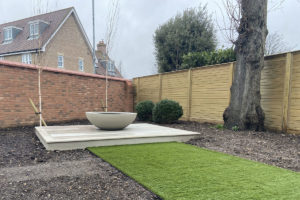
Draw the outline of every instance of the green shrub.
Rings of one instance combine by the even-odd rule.
[[[139,120],[144,121],[151,121],[152,117],[152,112],[154,105],[154,103],[152,101],[148,100],[144,101],[142,101],[137,104],[136,106],[137,116]]]
[[[224,128],[223,124],[218,124],[214,127],[221,130],[225,129]]]
[[[172,123],[177,120],[183,115],[183,111],[182,108],[178,102],[170,100],[164,99],[166,100],[162,100],[155,105],[153,109],[152,116],[153,121],[157,123]]]
[[[208,65],[212,65],[230,62],[236,61],[236,57],[233,49],[229,48],[230,49],[220,49],[215,51],[207,52],[195,52],[189,53],[183,56],[183,60],[182,64],[181,69],[186,69]]]
[[[234,131],[238,131],[239,129],[239,127],[237,126],[233,126],[232,129]]]

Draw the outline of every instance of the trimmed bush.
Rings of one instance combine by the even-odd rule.
[[[170,100],[164,99],[166,100],[162,100],[155,105],[152,112],[152,118],[154,122],[159,123],[172,123],[177,120],[183,115],[183,111],[182,108],[178,102]]]
[[[154,103],[152,101],[148,100],[144,101],[142,101],[137,104],[136,107],[137,115],[139,120],[142,121],[151,121],[152,119],[152,112],[154,105]]]
[[[236,61],[236,56],[234,51],[232,47],[228,49],[220,49],[215,51],[207,52],[191,52],[183,56],[183,61],[181,66],[180,69],[186,69],[204,66],[207,65],[212,65],[230,62]]]

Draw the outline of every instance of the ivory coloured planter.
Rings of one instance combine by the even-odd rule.
[[[86,112],[87,119],[95,126],[99,128],[99,129],[108,130],[119,130],[123,129],[133,122],[135,120],[137,113],[125,112]]]

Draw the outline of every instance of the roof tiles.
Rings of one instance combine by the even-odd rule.
[[[73,8],[68,8],[52,12],[31,17],[11,22],[0,25],[0,54],[4,55],[6,54],[26,51],[35,50],[39,49],[45,45],[45,44],[50,38]],[[28,40],[29,36],[29,22],[36,20],[42,20],[49,23],[49,25],[40,36],[39,39]],[[3,31],[4,27],[15,26],[23,29],[20,32],[12,42],[7,44],[3,44],[4,38]]]

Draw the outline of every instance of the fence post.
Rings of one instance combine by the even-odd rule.
[[[228,103],[229,101],[228,106],[230,104],[231,96],[231,87],[233,82],[234,74],[234,63],[233,61],[230,65],[229,75],[230,73],[229,80],[229,96]]]
[[[158,97],[158,101],[161,101],[162,99],[162,74],[159,74],[159,78],[158,76],[159,80],[159,90],[158,93],[159,91]]]
[[[139,92],[140,88],[140,79],[138,76],[137,80],[136,91],[136,104],[139,103],[140,99],[139,98],[140,90]]]
[[[191,115],[191,111],[192,95],[192,71],[191,67],[188,71],[188,75],[187,79],[188,77],[187,84],[188,82],[187,93],[187,120],[190,121]]]
[[[284,89],[283,96],[283,104],[282,109],[283,107],[282,116],[282,130],[283,132],[287,132],[288,127],[289,109],[289,99],[291,87],[291,80],[292,68],[293,56],[291,52],[290,52],[286,54],[285,72],[284,79],[284,86],[283,91]]]

